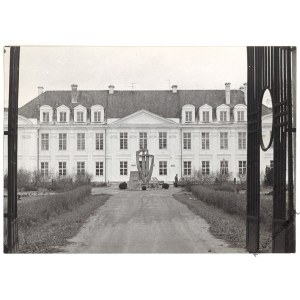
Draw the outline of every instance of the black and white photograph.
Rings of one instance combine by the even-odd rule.
[[[124,1],[120,0],[52,1],[17,0],[1,2],[0,35],[2,54],[0,62],[0,88],[2,99],[0,113],[2,138],[0,148],[0,190],[2,202],[0,206],[1,242],[0,265],[1,299],[17,300],[90,299],[121,300],[175,300],[218,299],[243,300],[296,298],[299,274],[299,204],[297,200],[299,177],[297,137],[299,48],[300,19],[297,1],[181,0]]]
[[[295,148],[295,104],[296,47],[261,46],[257,47],[17,47],[4,47],[7,77],[8,105],[4,107],[4,152],[5,218],[4,222],[5,252],[34,253],[269,253],[295,253],[295,194],[294,190]]]

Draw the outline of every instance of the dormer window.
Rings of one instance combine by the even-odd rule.
[[[234,107],[233,112],[235,122],[246,122],[247,120],[247,106],[243,104],[238,104]]]
[[[202,112],[203,122],[209,122],[209,111],[204,111]]]
[[[239,122],[243,122],[245,120],[244,117],[244,111],[237,111],[237,121]]]
[[[70,122],[69,121],[70,111],[68,107],[64,105],[59,106],[56,110],[57,110],[57,122],[62,123]]]
[[[188,123],[192,122],[192,111],[186,111],[185,114],[185,122]]]
[[[103,106],[99,105],[95,105],[91,107],[91,122],[98,123],[104,123],[104,110]]]
[[[77,112],[77,122],[84,122],[84,116],[83,112],[79,111],[81,112]]]
[[[40,122],[43,123],[47,123],[52,122],[53,112],[53,110],[51,106],[47,105],[44,105],[40,107]]]
[[[182,123],[194,123],[195,121],[195,107],[193,105],[187,104],[182,107]]]
[[[101,112],[97,111],[95,111],[94,114],[94,122],[101,122]]]
[[[46,122],[44,123],[49,122],[49,112],[43,112],[42,116],[43,114],[42,122]]]
[[[225,111],[220,111],[220,121],[222,122],[226,122],[227,120],[227,112]]]
[[[66,122],[66,112],[60,112],[59,115],[60,122]]]
[[[81,105],[79,105],[74,108],[74,120],[75,118],[74,122],[78,123],[82,123],[86,122],[87,111],[85,107]]]
[[[229,122],[230,120],[230,107],[228,105],[224,104],[218,106],[216,110],[217,121],[220,122]]]
[[[212,122],[212,107],[210,105],[206,104],[202,106],[199,109],[199,121],[205,123]]]

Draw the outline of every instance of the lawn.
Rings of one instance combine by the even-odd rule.
[[[94,211],[106,202],[110,195],[103,194],[95,195],[91,195],[91,188],[87,186],[82,186],[70,191],[63,193],[48,196],[40,197],[34,201],[24,201],[18,202],[18,217],[19,239],[19,253],[47,253],[60,252],[60,247],[66,245],[69,239],[76,235],[79,230],[84,223]]]
[[[245,248],[246,242],[246,194],[236,194],[231,192],[219,191],[215,191],[209,187],[193,186],[192,189],[192,193],[187,192],[173,195],[176,199],[189,207],[193,212],[206,220],[210,226],[210,232],[218,238],[225,239],[232,247]],[[261,226],[260,231],[261,235],[260,246],[260,252],[270,252],[272,245],[271,239],[272,223],[272,196],[265,195],[261,195]]]

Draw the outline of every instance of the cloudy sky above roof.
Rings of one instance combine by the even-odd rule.
[[[246,66],[246,47],[240,47],[55,47],[21,47],[20,64],[19,107],[36,97],[38,92],[37,87],[42,85],[45,91],[50,90],[70,90],[73,83],[78,84],[78,90],[106,90],[110,84],[114,85],[116,90],[168,90],[174,84],[178,85],[178,89],[224,89],[224,82],[231,82],[231,89],[238,89],[247,79]],[[4,54],[5,70],[5,106],[7,106],[8,96],[8,82],[9,50]]]

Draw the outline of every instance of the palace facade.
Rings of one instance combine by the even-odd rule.
[[[172,90],[162,91],[119,91],[110,86],[108,90],[88,91],[78,90],[78,86],[73,84],[69,91],[45,91],[39,86],[38,96],[19,109],[18,154],[18,168],[24,168],[33,171],[38,169],[43,176],[82,174],[88,171],[93,177],[93,181],[117,182],[129,180],[130,171],[136,171],[136,151],[141,148],[146,148],[155,156],[153,177],[171,183],[177,173],[179,178],[193,176],[195,171],[205,175],[215,172],[232,173],[233,177],[246,173],[247,147],[247,85],[245,84],[238,90],[230,90],[230,83],[225,83],[225,90],[178,90],[177,86],[172,86]],[[268,138],[272,127],[271,110],[263,105],[262,117],[264,138]],[[273,150],[261,154],[261,170],[272,164]],[[7,160],[6,144],[3,151]],[[4,121],[7,125],[7,114]]]

